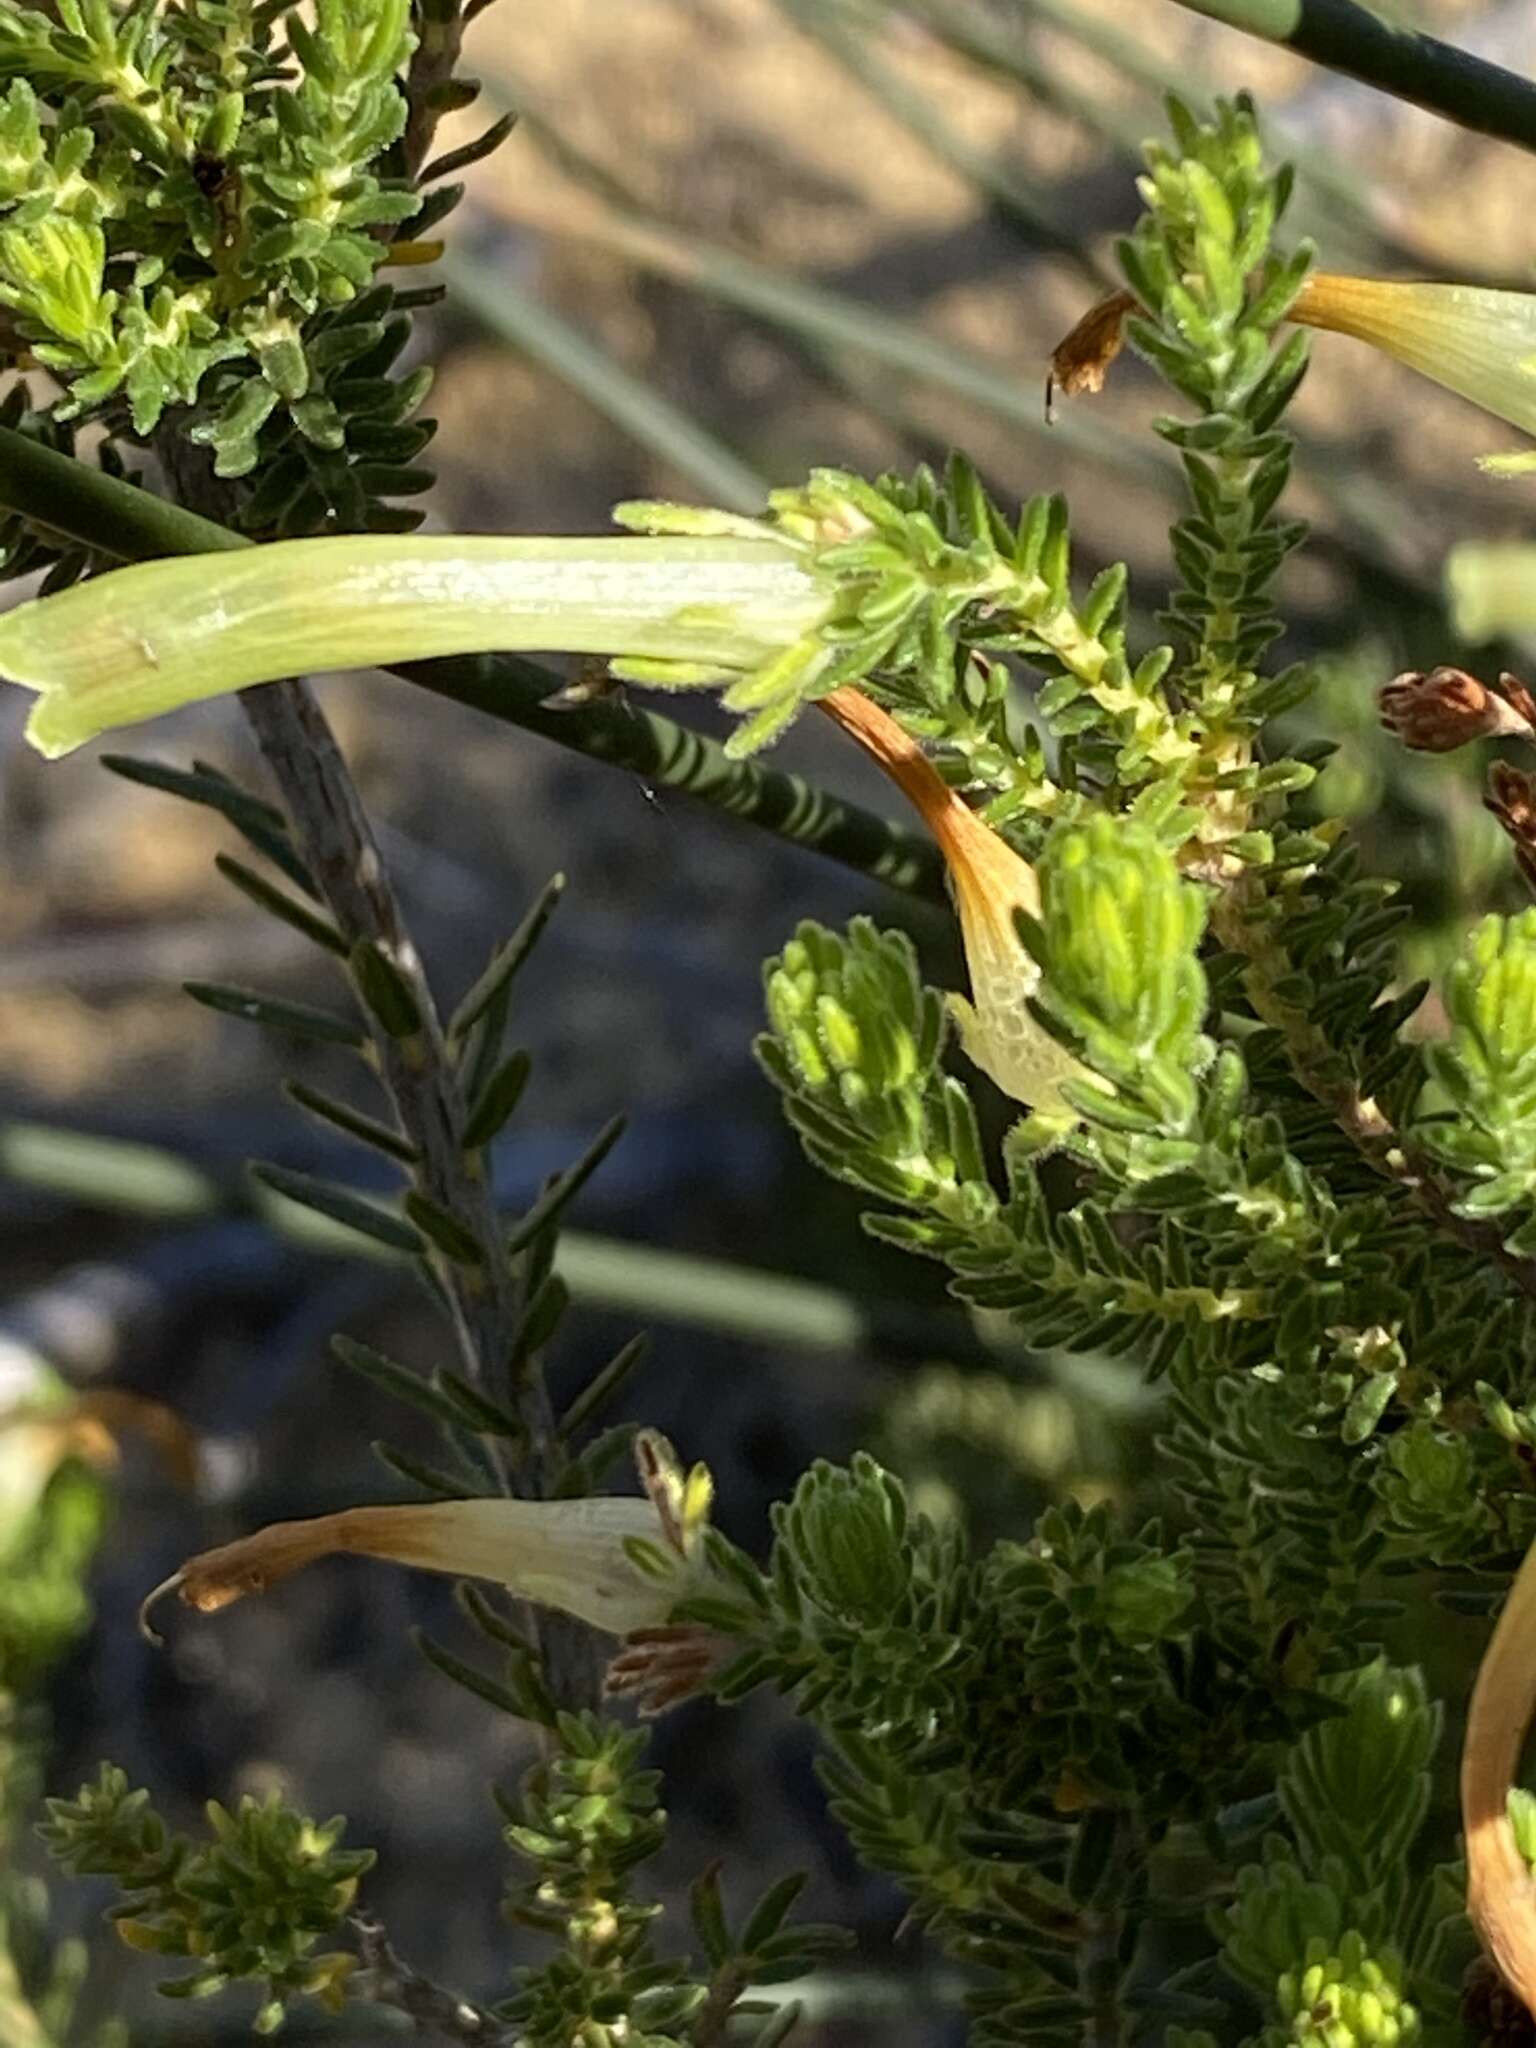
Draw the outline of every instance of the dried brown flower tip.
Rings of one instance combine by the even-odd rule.
[[[1509,672],[1505,671],[1500,673],[1499,686],[1504,696],[1521,719],[1536,733],[1536,698],[1523,682]]]
[[[1484,802],[1512,842],[1518,867],[1527,884],[1536,892],[1536,777],[1518,770],[1506,762],[1496,762],[1491,766]]]
[[[1108,371],[1122,348],[1124,320],[1141,309],[1133,294],[1122,290],[1100,301],[1088,310],[1053,352],[1046,387],[1046,417],[1051,418],[1055,390],[1068,397],[1102,391]]]
[[[1536,2048],[1536,2024],[1521,1998],[1504,1983],[1497,1970],[1487,1957],[1480,1954],[1468,1965],[1462,1983],[1461,2016],[1472,2038],[1483,2043],[1485,2048]]]
[[[1442,665],[1429,672],[1405,672],[1381,687],[1378,699],[1383,726],[1409,748],[1433,752],[1449,751],[1476,740],[1500,735],[1536,738],[1532,717],[1526,716],[1524,706],[1536,711],[1526,690],[1512,678],[1503,679],[1514,686],[1510,697],[1498,693],[1464,670]]]

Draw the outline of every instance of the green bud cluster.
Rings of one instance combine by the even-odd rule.
[[[292,2000],[311,1996],[331,2011],[339,2010],[357,1958],[343,1951],[315,1953],[318,1941],[334,1932],[351,1905],[360,1876],[374,1863],[373,1851],[339,1849],[343,1820],[317,1825],[273,1796],[262,1802],[246,1797],[233,1812],[212,1801],[206,1806],[210,1835],[202,1843],[168,1830],[142,1790],[130,1791],[125,1773],[104,1764],[95,1782],[82,1787],[73,1800],[49,1799],[39,1833],[56,1859],[75,1875],[111,1876],[125,1895],[110,1915],[124,1943],[145,1953],[194,1959],[194,1969],[160,1984],[163,1994],[184,1999],[206,1998],[233,1981],[254,1981],[266,1993],[255,2023],[258,2034],[276,2033]]]
[[[1134,233],[1120,244],[1121,264],[1142,311],[1127,323],[1129,340],[1201,414],[1195,423],[1161,420],[1157,430],[1180,451],[1195,506],[1173,529],[1169,541],[1183,581],[1166,614],[1193,657],[1182,684],[1207,724],[1241,726],[1255,714],[1274,715],[1283,693],[1256,690],[1255,664],[1279,630],[1270,595],[1274,575],[1305,529],[1273,515],[1288,478],[1292,447],[1277,426],[1305,371],[1308,340],[1297,330],[1281,341],[1275,333],[1310,268],[1310,248],[1282,256],[1271,243],[1290,196],[1291,172],[1268,170],[1250,104],[1222,104],[1211,121],[1200,122],[1175,100],[1168,103],[1175,147],[1150,144],[1141,189],[1146,209]]]
[[[440,187],[427,198],[400,170],[410,106],[403,70],[417,40],[409,0],[321,0],[313,19],[257,0],[220,0],[169,10],[147,1],[64,0],[49,11],[8,4],[0,25],[0,356],[45,367],[65,388],[49,419],[101,421],[118,440],[207,446],[221,478],[258,477],[228,507],[257,535],[410,527],[418,516],[386,501],[423,490],[431,478],[414,464],[431,431],[412,422],[431,373],[390,374],[408,332],[410,307],[436,294],[397,290],[377,280],[392,237],[408,219],[424,227],[450,208],[462,187]]]
[[[797,1874],[772,1885],[735,1935],[731,1933],[714,1869],[692,1888],[693,1921],[707,1961],[701,1972],[686,1960],[660,1958],[652,1941],[661,1906],[635,1895],[636,1873],[663,1844],[666,1819],[659,1802],[659,1774],[642,1765],[646,1736],[590,1713],[560,1713],[553,1722],[554,1752],[527,1776],[519,1803],[508,1811],[507,1841],[535,1869],[532,1878],[509,1894],[508,1914],[514,1923],[550,1937],[558,1946],[548,1962],[521,1970],[517,1989],[496,2010],[532,2048],[566,2048],[574,2040],[589,2048],[683,2048],[706,2004],[725,2021],[764,2009],[742,1996],[753,1986],[788,1981],[847,1943],[841,1929],[784,1923],[805,1879]],[[768,2048],[784,2031],[783,2015],[771,2013],[752,2037],[754,2048]]]
[[[1459,1197],[1458,1212],[1469,1217],[1505,1218],[1527,1209],[1536,1190],[1536,908],[1509,918],[1489,916],[1478,925],[1444,979],[1444,1003],[1452,1025],[1449,1039],[1425,1048],[1425,1066],[1440,1098],[1452,1113],[1435,1115],[1435,1098],[1426,1095],[1420,1132],[1427,1150],[1474,1183]],[[1509,1240],[1518,1252],[1536,1251],[1536,1218],[1526,1218]]]
[[[867,919],[855,919],[844,939],[807,920],[763,972],[769,1031],[756,1042],[757,1056],[785,1098],[791,1120],[816,1162],[868,1191],[905,1204],[973,1183],[981,1201],[985,1196],[981,1146],[968,1096],[958,1083],[945,1080],[938,1065],[947,1030],[942,999],[918,980],[914,950],[902,934],[878,931]]]
[[[1140,310],[1127,324],[1132,340],[1200,411],[1199,421],[1158,425],[1180,451],[1195,508],[1170,537],[1184,583],[1166,614],[1186,657],[1164,644],[1136,657],[1127,646],[1127,576],[1123,563],[1106,567],[1080,597],[1072,591],[1070,527],[1064,502],[1042,495],[1011,515],[990,499],[971,464],[955,457],[943,472],[865,482],[842,471],[816,471],[806,486],[773,494],[767,519],[750,523],[664,504],[625,508],[623,517],[649,532],[770,534],[793,548],[835,596],[830,622],[745,679],[674,664],[624,664],[623,674],[675,686],[726,683],[725,705],[747,716],[731,742],[741,752],[770,740],[806,701],[857,680],[933,748],[945,772],[986,799],[988,817],[1033,855],[1050,819],[1073,819],[1094,796],[1118,808],[1141,791],[1154,792],[1164,816],[1231,870],[1275,859],[1274,823],[1287,796],[1313,779],[1309,762],[1253,757],[1257,727],[1304,697],[1310,682],[1298,672],[1261,677],[1257,663],[1277,631],[1270,586],[1304,529],[1275,512],[1289,474],[1290,444],[1279,423],[1305,368],[1305,337],[1275,338],[1311,258],[1270,249],[1289,191],[1288,175],[1266,170],[1251,110],[1239,101],[1203,124],[1174,104],[1176,150],[1150,149],[1144,218],[1121,252]],[[1042,675],[1025,722],[1011,708],[1010,657]]]
[[[1048,841],[1039,867],[1043,913],[1038,925],[1020,916],[1020,931],[1044,972],[1040,1007],[1088,1066],[1113,1085],[1113,1096],[1069,1082],[1066,1091],[1075,1104],[1116,1130],[1181,1133],[1191,1125],[1197,1108],[1197,1078],[1214,1051],[1202,1030],[1207,1006],[1206,977],[1197,955],[1208,912],[1203,891],[1181,877],[1171,854],[1151,826],[1135,818],[1115,819],[1101,813],[1078,825],[1060,825]]]
[[[1374,1957],[1354,1929],[1344,1935],[1337,1953],[1326,1953],[1320,1941],[1311,1942],[1301,1970],[1284,1974],[1277,1988],[1276,2002],[1288,2022],[1282,2038],[1308,2048],[1406,2048],[1421,2037],[1420,2013],[1402,1995],[1399,1981],[1402,1964],[1390,1951]]]
[[[1304,2043],[1330,2048],[1413,2042],[1432,2020],[1434,2037],[1455,2035],[1456,1965],[1467,1946],[1456,1872],[1415,1868],[1415,1850],[1426,1817],[1443,1716],[1417,1673],[1377,1660],[1327,1685],[1336,1713],[1309,1731],[1287,1756],[1278,1779],[1279,1800],[1291,1837],[1269,1836],[1260,1859],[1240,1871],[1233,1905],[1214,1916],[1226,1968],[1280,2015],[1261,2035],[1262,2048]]]

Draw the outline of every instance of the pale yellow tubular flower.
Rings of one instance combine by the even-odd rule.
[[[1444,575],[1455,631],[1469,642],[1479,643],[1506,635],[1531,640],[1536,634],[1536,544],[1509,542],[1463,542],[1449,550]]]
[[[1536,2017],[1536,1886],[1509,1819],[1508,1799],[1517,1778],[1525,1738],[1536,1709],[1536,1550],[1534,1546],[1520,1569],[1481,1662],[1469,1704],[1461,1767],[1461,1801],[1467,1871],[1467,1909],[1481,1944],[1507,1983]]]
[[[163,1404],[125,1390],[110,1387],[84,1392],[67,1388],[42,1362],[17,1351],[0,1359],[0,1551],[12,1539],[38,1504],[57,1470],[67,1459],[77,1459],[101,1473],[110,1473],[121,1463],[123,1437],[136,1434],[157,1455],[170,1479],[190,1490],[196,1478],[196,1441],[188,1427]]]
[[[1431,282],[1391,281],[1319,272],[1306,280],[1288,315],[1299,324],[1359,338],[1527,433],[1536,436],[1536,293]]]
[[[636,1497],[599,1496],[569,1500],[531,1501],[491,1498],[353,1508],[315,1518],[272,1524],[250,1536],[193,1557],[149,1596],[140,1615],[171,1591],[199,1612],[210,1613],[268,1587],[321,1557],[345,1553],[497,1582],[526,1600],[567,1613],[617,1636],[665,1622],[674,1606],[696,1587],[702,1567],[677,1552],[653,1501]]]
[[[731,674],[753,670],[816,630],[831,610],[833,594],[774,539],[726,535],[699,537],[340,536],[142,563],[21,605],[0,618],[0,676],[40,692],[26,735],[50,759],[106,731],[149,719],[188,704],[287,676],[478,652],[561,652],[651,659]]]
[[[1015,910],[1038,918],[1042,901],[1035,871],[944,782],[915,741],[884,711],[860,691],[846,686],[819,700],[822,709],[866,749],[914,805],[940,847],[948,869],[960,921],[972,998],[948,997],[966,1055],[1010,1098],[1038,1111],[1055,1112],[1065,1109],[1059,1088],[1066,1079],[1085,1077],[1083,1066],[1038,1024],[1027,1006],[1040,981],[1040,969],[1017,936]]]

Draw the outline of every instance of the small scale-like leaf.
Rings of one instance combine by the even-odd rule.
[[[484,1265],[484,1249],[471,1229],[442,1205],[415,1188],[403,1197],[406,1215],[443,1255],[459,1266],[477,1268]]]
[[[569,1291],[559,1276],[551,1275],[540,1284],[519,1322],[510,1347],[513,1360],[519,1364],[548,1343],[558,1326],[569,1304]]]
[[[253,1178],[272,1191],[394,1250],[419,1256],[424,1248],[421,1236],[398,1215],[346,1188],[268,1162],[255,1162],[250,1169]]]
[[[380,1440],[375,1440],[369,1445],[374,1455],[390,1472],[425,1491],[446,1499],[475,1498],[475,1488],[466,1477],[457,1477]]]
[[[778,1933],[791,1908],[807,1882],[808,1872],[800,1871],[788,1875],[771,1886],[751,1913],[742,1931],[740,1948],[748,1955],[757,1955],[766,1943]]]
[[[518,118],[516,109],[503,114],[477,138],[430,161],[420,173],[419,182],[424,185],[466,169],[493,153],[513,130]]]
[[[718,1859],[711,1863],[691,1887],[690,1898],[692,1921],[707,1959],[713,1968],[719,1969],[731,1959],[735,1951],[725,1913],[719,1878],[722,1864]]]
[[[443,1675],[474,1695],[500,1710],[520,1719],[525,1717],[523,1704],[509,1689],[487,1674],[470,1665],[439,1644],[423,1630],[415,1629],[410,1632],[413,1643],[422,1656]]]
[[[379,946],[362,938],[350,949],[349,966],[361,1001],[384,1033],[392,1039],[409,1039],[420,1031],[422,1019],[419,1001],[407,975]]]
[[[433,1384],[453,1413],[456,1425],[474,1432],[518,1440],[526,1439],[526,1429],[514,1412],[489,1396],[458,1373],[441,1367],[433,1376]]]
[[[337,1334],[330,1339],[330,1348],[337,1361],[391,1396],[420,1410],[436,1422],[456,1429],[464,1427],[462,1417],[452,1402],[417,1372],[369,1346],[344,1334]]]
[[[510,1619],[499,1611],[480,1585],[468,1579],[457,1581],[454,1590],[456,1602],[475,1627],[490,1640],[507,1649],[527,1653],[531,1646],[528,1640]]]
[[[189,772],[155,760],[109,754],[102,756],[102,765],[123,779],[219,812],[243,837],[306,894],[318,901],[316,885],[290,844],[287,821],[280,810],[238,786],[210,764],[196,761]]]
[[[598,1490],[616,1462],[631,1451],[639,1425],[633,1422],[624,1422],[607,1429],[594,1439],[561,1473],[553,1491],[560,1498],[580,1497]]]
[[[750,2048],[780,2048],[799,2024],[803,2014],[803,2008],[798,2001],[787,2001],[778,2007],[751,2038]]]
[[[253,869],[226,853],[215,855],[216,870],[252,902],[292,927],[313,943],[336,955],[345,956],[348,947],[334,924],[291,897]]]
[[[531,1071],[531,1059],[524,1050],[511,1053],[492,1074],[473,1102],[465,1124],[464,1141],[466,1149],[477,1149],[490,1143],[516,1111]]]
[[[186,993],[206,1008],[305,1040],[360,1049],[365,1042],[361,1027],[353,1020],[333,1012],[225,984],[195,981],[182,984]]]
[[[283,1083],[284,1091],[297,1106],[359,1142],[405,1165],[414,1164],[418,1156],[416,1149],[410,1142],[388,1126],[302,1082],[289,1080]]]
[[[612,1118],[573,1165],[553,1178],[539,1197],[513,1228],[506,1245],[509,1255],[516,1255],[552,1226],[603,1161],[627,1126],[623,1115]]]
[[[630,1339],[606,1365],[599,1369],[571,1401],[560,1418],[559,1433],[566,1441],[573,1437],[595,1418],[617,1393],[646,1354],[650,1341],[648,1334],[643,1332]]]
[[[455,1009],[447,1030],[451,1042],[461,1044],[471,1028],[512,980],[539,939],[566,886],[565,875],[556,872],[513,933],[494,952],[488,965]]]

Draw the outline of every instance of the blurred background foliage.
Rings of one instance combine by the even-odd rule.
[[[1160,125],[1159,92],[1247,87],[1301,173],[1299,215],[1328,268],[1527,282],[1536,163],[1153,0],[519,0],[477,18],[467,54],[487,93],[446,146],[479,134],[487,106],[521,116],[510,143],[471,168],[442,269],[449,301],[420,321],[414,348],[437,364],[434,529],[599,530],[620,497],[689,496],[746,507],[817,462],[872,472],[966,448],[1003,501],[1064,488],[1084,572],[1126,555],[1143,616],[1158,607],[1174,469],[1145,429],[1158,403],[1149,376],[1126,358],[1103,397],[1043,418],[1048,353],[1110,276],[1112,240],[1135,218],[1135,147]],[[441,1586],[337,1565],[154,1654],[133,1633],[136,1599],[187,1552],[275,1516],[320,1511],[377,1490],[365,1445],[402,1418],[323,1362],[335,1326],[406,1356],[425,1347],[425,1314],[394,1270],[270,1228],[239,1165],[251,1150],[321,1175],[337,1163],[320,1127],[274,1111],[281,1048],[186,1000],[183,980],[247,980],[312,996],[310,949],[218,888],[219,822],[76,760],[46,769],[19,744],[24,697],[0,696],[0,1374],[25,1413],[0,1432],[0,1465],[74,1389],[125,1388],[172,1404],[199,1437],[191,1476],[120,1437],[109,1539],[95,1550],[103,1495],[78,1456],[102,1443],[60,1429],[0,1541],[0,1924],[29,2009],[64,2015],[78,1960],[48,1937],[23,1812],[40,1776],[69,1787],[103,1750],[186,1805],[278,1790],[302,1807],[343,1808],[380,1857],[369,1900],[433,1973],[471,1986],[499,1975],[509,1940],[482,1872],[502,1854],[485,1780],[517,1769],[520,1736],[401,1648],[408,1621],[454,1629]],[[562,1265],[579,1307],[557,1369],[574,1385],[642,1320],[656,1335],[632,1404],[715,1470],[727,1533],[760,1549],[767,1506],[812,1458],[871,1444],[933,1509],[1005,1533],[1055,1497],[1134,1499],[1156,1400],[1096,1360],[1039,1358],[945,1303],[932,1276],[859,1236],[855,1197],[810,1174],[750,1060],[760,964],[797,917],[905,919],[935,980],[955,982],[947,920],[799,853],[422,693],[371,678],[325,693],[440,983],[456,988],[555,868],[570,876],[566,904],[519,989],[538,1105],[495,1160],[498,1185],[517,1202],[621,1107],[632,1127],[578,1205]],[[1339,743],[1318,802],[1355,820],[1370,866],[1408,881],[1407,967],[1432,969],[1467,916],[1519,897],[1469,762],[1406,756],[1376,730],[1373,691],[1397,670],[1479,658],[1450,635],[1437,588],[1446,545],[1528,525],[1519,487],[1479,477],[1488,423],[1352,342],[1323,338],[1294,417],[1303,437],[1292,494],[1316,534],[1282,581],[1293,653],[1325,663],[1307,726]],[[930,2040],[941,2026],[920,1944],[891,1944],[900,1906],[825,1823],[805,1732],[772,1700],[732,1717],[688,1707],[657,1730],[675,1820],[666,1860],[681,1881],[750,1826],[762,1867],[812,1864],[811,1910],[860,1927],[866,1953],[810,2000],[817,2038]],[[241,2015],[167,2009],[107,1950],[71,2040],[122,2010],[140,2043],[244,2038]],[[1536,65],[1534,0],[1413,0],[1419,24],[1518,70]],[[155,751],[249,769],[244,728],[225,704],[180,715]],[[884,808],[872,774],[811,720],[783,748],[783,764]],[[56,1933],[99,1903],[75,1886],[53,1904]],[[1433,1656],[1464,1655],[1451,1626]]]

